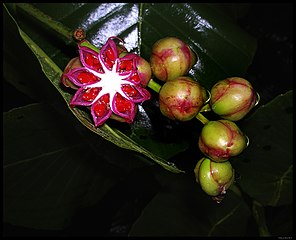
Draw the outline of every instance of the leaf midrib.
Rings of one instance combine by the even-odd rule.
[[[44,153],[28,158],[11,163],[7,164],[3,166],[4,170],[10,167],[11,167],[23,164],[28,163],[32,161],[40,159],[44,159],[46,157],[59,153],[63,151],[66,151],[77,148],[77,147],[83,145],[81,144],[77,144],[70,146],[61,148],[56,150],[51,151]]]

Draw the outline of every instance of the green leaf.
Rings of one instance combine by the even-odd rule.
[[[167,173],[163,173],[160,181],[164,184],[160,190],[144,209],[141,215],[134,224],[128,236],[153,236],[164,236],[168,237],[173,236],[189,236],[193,237],[212,236],[247,236],[247,223],[250,216],[250,212],[247,206],[243,200],[231,191],[228,191],[224,200],[219,204],[213,201],[209,196],[204,193],[191,175],[174,175]],[[240,222],[239,226],[236,222]],[[235,224],[235,228],[231,227]]]
[[[199,60],[193,67],[189,74],[209,90],[215,82],[230,76],[244,76],[253,59],[256,49],[256,40],[249,35],[236,25],[231,19],[216,8],[215,4],[195,3],[163,3],[159,4],[155,3],[146,3],[141,5],[142,21],[140,31],[141,35],[140,37],[143,56],[149,59],[151,52],[152,44],[161,38],[168,36],[177,36],[191,46],[194,51],[198,54]]]
[[[267,207],[265,210],[267,218],[267,224],[273,236],[293,236],[293,203],[289,205],[283,205],[279,207]]]
[[[293,140],[292,121],[293,106],[292,104],[293,92],[292,90],[284,94],[280,95],[267,104],[260,107],[247,119],[242,123],[241,128],[250,139],[250,143],[248,147],[234,162],[238,171],[241,176],[239,183],[245,192],[246,192],[253,198],[257,200],[263,205],[276,206],[292,203],[293,183],[292,179],[293,171],[292,144]]]
[[[102,198],[105,194],[117,181],[118,174],[105,166],[102,159],[96,155],[75,131],[72,127],[67,125],[49,106],[42,104],[33,104],[12,110],[3,114],[4,165],[3,170],[3,185],[4,189],[3,196],[3,221],[13,224],[31,228],[56,230],[64,228],[77,210],[83,207],[92,205]]]
[[[210,4],[179,3],[175,4],[139,4],[129,3],[59,4],[51,3],[33,4],[22,3],[18,4],[7,4],[13,14],[18,26],[21,36],[36,56],[41,65],[43,72],[68,103],[73,96],[60,87],[60,81],[61,69],[65,67],[68,61],[77,54],[77,48],[70,37],[72,31],[78,27],[84,28],[87,34],[87,39],[99,49],[110,36],[120,36],[125,42],[128,50],[140,53],[145,58],[149,60],[151,47],[154,42],[160,38],[169,35],[176,35],[192,46],[199,56],[199,61],[193,68],[190,74],[208,88],[218,80],[230,75],[243,75],[251,62],[256,48],[256,41],[238,27],[227,17]],[[136,151],[146,156],[170,171],[183,172],[167,160],[187,148],[190,144],[189,140],[192,133],[188,130],[188,136],[173,143],[168,143],[158,138],[153,133],[165,126],[150,125],[149,131],[132,127],[131,131],[127,131],[113,124],[105,125],[99,129],[94,128],[89,112],[69,108],[82,124],[97,134],[120,147]],[[148,122],[158,107],[147,104],[143,104],[143,113],[138,113],[139,117],[145,117]],[[143,134],[145,140],[139,138],[139,133]]]
[[[112,129],[106,124],[98,128],[96,128],[93,124],[89,114],[77,108],[72,108],[68,105],[68,107],[78,119],[82,124],[95,133],[101,136],[107,140],[112,142],[118,146],[122,148],[129,149],[140,153],[148,157],[168,170],[176,173],[183,172],[180,170],[172,163],[168,162],[160,157],[148,151],[123,133],[116,129]],[[60,93],[63,97],[68,104],[72,97],[70,94],[66,92],[62,89],[60,79],[62,72],[60,69],[46,54],[28,35],[19,28],[20,35],[35,55],[40,63],[44,73],[47,77]]]

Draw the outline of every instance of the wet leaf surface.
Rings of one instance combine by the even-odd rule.
[[[250,139],[250,145],[244,151],[241,156],[234,160],[234,164],[238,164],[237,168],[242,177],[239,183],[242,187],[252,198],[256,199],[264,205],[277,206],[292,203],[293,183],[293,175],[292,140],[293,136],[292,129],[292,123],[293,105],[292,100],[294,91],[290,91],[285,94],[279,96],[267,104],[262,106],[247,119],[242,124],[242,128]]]
[[[79,208],[93,204],[103,197],[117,181],[118,173],[104,164],[104,158],[95,154],[85,141],[69,126],[59,118],[55,111],[45,104],[33,104],[4,113],[3,119],[4,139],[4,160],[3,164],[4,182],[4,221],[27,227],[34,227],[38,229],[63,229]]]
[[[70,59],[77,56],[77,46],[70,36],[71,31],[78,27],[86,28],[88,37],[99,47],[104,43],[110,33],[119,34],[127,43],[129,50],[137,52],[149,59],[150,47],[154,41],[167,34],[179,35],[189,42],[202,59],[189,74],[209,87],[218,79],[228,74],[236,73],[245,74],[259,92],[262,99],[256,113],[240,123],[252,135],[251,144],[245,155],[261,160],[257,162],[250,162],[242,155],[240,159],[232,159],[238,171],[238,183],[249,197],[254,197],[265,205],[267,225],[273,236],[292,235],[290,206],[292,190],[291,172],[292,166],[288,167],[292,154],[290,142],[275,130],[268,132],[269,139],[265,139],[269,144],[261,145],[264,138],[256,133],[257,124],[259,133],[263,131],[260,119],[267,121],[279,130],[291,126],[292,115],[288,116],[274,99],[286,99],[282,103],[286,104],[287,96],[276,97],[292,89],[292,7],[288,4],[249,4],[251,10],[245,12],[244,4],[217,4],[228,11],[228,17],[218,11],[215,4],[148,4],[121,3],[107,4],[61,3],[57,9],[56,3],[26,4],[35,7],[34,14],[28,14],[25,9],[14,4],[6,4],[21,28],[61,71]],[[24,160],[23,155],[19,156],[15,152],[15,145],[21,145],[22,138],[17,138],[25,127],[17,133],[11,146],[3,144],[18,161],[5,157],[13,164],[4,171],[5,191],[6,196],[4,214],[6,221],[21,226],[48,229],[61,229],[66,218],[77,221],[65,231],[35,231],[18,227],[10,227],[10,231],[6,229],[8,235],[37,236],[89,234],[95,236],[106,235],[127,236],[129,230],[136,218],[140,217],[132,229],[132,234],[141,235],[192,235],[199,236],[234,235],[259,236],[254,219],[248,217],[249,213],[244,202],[230,191],[222,208],[216,209],[206,198],[198,187],[185,176],[172,174],[173,179],[156,177],[165,190],[159,188],[151,174],[143,174],[139,167],[147,168],[153,161],[147,162],[147,158],[120,148],[110,142],[100,138],[78,121],[70,121],[83,139],[92,156],[103,159],[100,163],[89,160],[87,168],[84,163],[72,162],[64,162],[60,166],[54,165],[55,154],[50,154],[44,159],[41,153],[42,165],[37,165],[38,161],[30,161],[20,165],[13,166],[14,162]],[[19,36],[15,23],[6,15],[4,19],[5,32],[4,37],[4,79],[31,98],[27,99],[22,95],[18,95],[4,84],[5,109],[21,106],[31,101],[46,101],[64,117],[68,119],[74,116],[65,103],[73,93],[65,90],[61,94],[44,73],[50,71],[49,65],[42,69],[36,57]],[[108,123],[111,129],[118,134],[123,133],[154,154],[175,163],[189,174],[200,154],[194,144],[201,126],[197,122],[187,123],[170,122],[158,112],[156,93],[153,100],[144,105],[133,126],[129,127],[113,122]],[[92,174],[95,170],[100,173],[94,180],[89,189],[71,189],[80,183],[60,175],[54,177],[56,172],[63,172],[71,176],[78,176],[78,180],[82,178],[81,174]],[[121,169],[122,174],[137,172],[133,177],[114,186],[116,174],[111,177],[105,167],[106,162],[116,169]],[[207,223],[203,222],[190,212],[190,207],[200,210],[193,200],[199,200],[202,206],[208,209],[205,213]],[[152,216],[147,210],[151,209],[161,228],[149,229],[142,224],[152,222]],[[35,192],[48,185],[52,187],[52,199],[41,194],[37,196]],[[139,179],[139,183],[149,187],[144,188],[150,193],[143,194],[140,187],[132,187],[135,192],[125,192]],[[155,211],[163,206],[163,202],[167,206],[180,208],[169,212]],[[282,116],[274,114],[267,120],[264,115],[268,110],[281,112]],[[37,20],[41,11],[51,18],[44,22]],[[177,224],[169,218],[178,216],[182,220],[182,224]],[[52,200],[59,200],[59,205],[45,207]],[[78,148],[68,157],[75,159],[82,153],[75,154]],[[258,40],[258,49],[255,48],[251,35]],[[67,154],[67,149],[58,141],[61,151]],[[166,182],[170,179],[173,185],[175,177],[178,182],[173,187]],[[117,24],[110,25],[109,22],[121,22],[121,28],[116,28]],[[239,23],[250,35],[246,34],[233,21]],[[112,185],[112,190],[102,198],[103,193]],[[77,111],[88,120],[88,113]],[[58,185],[59,182],[68,182],[68,187]],[[81,218],[85,219],[83,228],[76,228],[81,225]],[[227,206],[241,202],[238,208]],[[78,208],[82,213],[71,217]],[[196,17],[199,21],[184,21]],[[279,163],[284,151],[286,158]],[[241,49],[234,49],[237,41]],[[228,218],[224,218],[229,212],[234,213]],[[237,212],[242,214],[243,221],[238,217]],[[121,162],[123,154],[128,160]],[[78,197],[87,194],[83,201]],[[47,210],[53,211],[50,219]],[[292,138],[290,134],[284,129],[288,138]],[[143,17],[136,20],[137,13]],[[99,220],[94,217],[95,213],[99,215]],[[81,183],[87,182],[87,175]],[[56,211],[60,205],[63,211]],[[218,28],[210,29],[209,24]],[[32,149],[27,151],[35,156]],[[103,189],[97,187],[105,183]],[[90,206],[88,210],[81,205]],[[36,182],[34,177],[39,179],[40,183]],[[142,208],[145,214],[140,216]],[[40,206],[31,205],[38,202]],[[264,171],[256,170],[263,167]],[[279,127],[278,119],[282,121]],[[198,223],[197,230],[193,228]],[[233,41],[227,36],[234,37]],[[40,59],[44,64],[44,57]],[[270,142],[272,138],[276,144]]]
[[[150,237],[165,236],[185,236],[189,237],[208,236],[238,236],[247,235],[247,223],[250,216],[250,212],[245,202],[239,197],[229,190],[225,199],[219,205],[215,202],[201,190],[199,186],[195,181],[193,174],[175,176],[168,173],[156,173],[156,177],[161,179],[162,187],[155,196],[144,209],[141,215],[134,224],[130,232],[130,236]],[[241,224],[234,229],[232,227],[238,220]]]
[[[190,45],[195,45],[195,50],[199,56],[199,63],[202,62],[206,67],[194,69],[190,74],[200,80],[204,86],[208,87],[223,76],[231,74],[242,74],[250,64],[256,48],[255,40],[226,18],[225,22],[227,27],[220,23],[221,14],[211,7],[203,4],[180,4],[176,5],[164,4],[134,4],[124,3],[106,4],[77,4],[61,5],[61,11],[65,12],[65,17],[61,17],[52,4],[38,5],[22,4],[8,5],[15,10],[15,18],[19,25],[19,30],[24,40],[36,56],[45,74],[67,102],[71,100],[71,94],[63,89],[60,84],[61,71],[69,60],[68,56],[61,45],[63,40],[68,44],[74,45],[70,39],[71,31],[78,27],[84,28],[87,33],[87,39],[98,48],[111,36],[119,36],[124,40],[129,51],[140,51],[144,46],[143,57],[149,60],[150,56],[146,46],[151,46],[157,39],[174,33]],[[160,139],[154,133],[160,128],[151,121],[153,113],[159,111],[157,106],[144,104],[131,130],[126,131],[119,127],[120,133],[116,128],[112,130],[112,122],[110,129],[106,124],[101,129],[97,129],[92,126],[91,119],[87,113],[78,109],[71,110],[81,123],[99,135],[119,146],[140,152],[171,171],[180,172],[180,170],[171,163],[165,161],[179,152],[184,151],[189,144],[190,134],[181,140],[175,139],[174,143],[168,143]],[[230,48],[235,57],[241,59],[240,63],[231,64],[233,57],[229,58],[219,50],[226,47]],[[210,44],[205,40],[210,38],[222,44],[218,50],[217,44]],[[168,33],[163,31],[161,35],[153,34],[148,31],[161,32],[162,29],[170,29]],[[211,77],[209,73],[223,73],[219,76]],[[187,23],[187,18],[199,20]],[[154,24],[155,19],[162,19],[158,24]],[[235,38],[231,37],[230,32],[236,32]],[[162,122],[167,125],[174,129],[166,120]],[[77,15],[84,16],[77,21]],[[141,119],[145,120],[145,125],[141,124]],[[207,78],[198,76],[196,74],[207,76]],[[237,46],[243,41],[245,45]],[[146,114],[151,107],[150,115]],[[31,25],[32,20],[37,25]],[[120,22],[120,27],[114,23]],[[186,30],[179,31],[186,26]],[[232,70],[226,70],[231,66]],[[169,24],[170,28],[164,27]]]

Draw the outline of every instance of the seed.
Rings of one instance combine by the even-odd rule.
[[[133,86],[128,85],[124,85],[122,88],[123,91],[128,95],[132,97],[133,97],[137,95],[137,90],[132,87]]]
[[[136,72],[133,76],[132,75],[130,79],[132,80],[132,81],[137,83],[140,82],[140,78],[138,74]]]
[[[127,112],[129,112],[131,110],[132,104],[126,99],[121,96],[122,95],[117,94],[116,103],[116,107],[118,111],[122,113]]]
[[[97,68],[97,69],[101,67],[101,65],[97,57],[89,53],[86,53],[85,56],[85,60],[86,64],[93,67],[93,68]]]
[[[88,89],[84,92],[86,93],[83,93],[82,98],[83,100],[88,101],[93,101],[98,94],[99,93],[99,89],[97,88],[90,88],[92,89]]]
[[[133,66],[133,62],[130,60],[125,60],[121,62],[119,68],[120,71],[131,71]]]
[[[82,83],[89,83],[94,82],[98,79],[92,74],[87,72],[82,72],[78,74],[77,79]]]
[[[109,58],[105,58],[105,62],[106,66],[110,69],[112,69],[113,65],[114,65],[114,61],[110,60]]]
[[[102,117],[106,111],[107,108],[105,104],[101,103],[99,103],[94,106],[94,110],[95,114],[99,117]]]
[[[104,103],[105,104],[109,103],[109,94],[107,94],[103,95],[100,99],[100,101]]]
[[[114,53],[113,52],[111,48],[108,48],[106,52],[106,57],[110,59],[112,61],[116,60],[115,59]]]
[[[100,117],[104,116],[105,113],[109,107],[109,94],[106,94],[104,95],[99,99],[94,107],[94,111],[97,116]]]

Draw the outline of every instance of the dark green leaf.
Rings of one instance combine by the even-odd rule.
[[[269,103],[260,107],[247,119],[242,124],[242,128],[250,139],[250,144],[238,158],[234,161],[241,176],[239,183],[242,187],[244,191],[264,205],[275,206],[292,203],[293,184],[292,177],[293,172],[292,145],[293,138],[292,129],[292,122],[293,104],[292,106],[293,91],[290,91],[279,96]]]
[[[118,146],[124,148],[132,150],[140,153],[148,157],[168,170],[177,173],[182,171],[177,168],[173,163],[168,162],[160,157],[147,150],[143,147],[127,136],[119,130],[110,128],[107,124],[105,124],[99,128],[96,128],[93,124],[90,115],[80,109],[74,108],[69,108],[83,125],[90,129],[92,131],[101,136],[107,140],[112,142]],[[26,43],[30,48],[37,58],[41,65],[43,71],[47,77],[60,93],[66,101],[66,102],[70,102],[71,97],[72,97],[69,93],[64,91],[61,86],[60,77],[62,73],[60,69],[47,55],[28,35],[19,28],[19,32]]]
[[[284,205],[277,207],[267,207],[265,210],[266,214],[267,224],[273,236],[283,236],[287,237],[293,235],[293,203],[289,205]]]
[[[149,203],[144,209],[142,214],[133,226],[130,232],[130,236],[194,236],[246,236],[247,232],[247,222],[250,216],[250,211],[242,199],[229,190],[224,200],[219,205],[215,202],[201,190],[200,186],[196,183],[194,178],[188,177],[188,175],[172,175],[168,173],[163,175],[161,180],[164,184],[161,190]],[[235,228],[231,227],[235,224]],[[236,225],[238,221],[240,224]]]
[[[66,101],[70,101],[72,95],[61,88],[60,83],[61,69],[65,67],[68,61],[77,54],[77,49],[70,37],[72,31],[78,27],[83,27],[86,31],[88,40],[98,48],[102,46],[110,36],[119,36],[124,40],[129,51],[142,52],[144,58],[149,59],[151,46],[157,39],[169,35],[176,35],[192,46],[199,56],[199,61],[190,73],[199,80],[205,87],[209,87],[220,78],[232,75],[243,75],[252,60],[256,47],[254,40],[234,24],[225,16],[211,5],[205,4],[144,4],[124,3],[64,4],[32,4],[22,3],[8,5],[13,13],[18,25],[21,36],[36,56],[46,76],[57,89]],[[168,144],[154,137],[150,132],[157,131],[154,125],[151,125],[149,131],[134,128],[130,131],[122,131],[118,128],[106,124],[100,128],[94,128],[89,113],[76,109],[70,109],[79,120],[83,124],[92,131],[118,146],[136,151],[150,158],[170,171],[177,172],[182,171],[168,161],[169,158],[182,151],[190,144],[187,139]],[[150,116],[146,114],[149,106],[143,104],[143,114],[138,116],[145,116],[146,120],[150,120]],[[146,140],[140,139],[138,133],[142,134]]]
[[[213,4],[197,3],[171,3],[152,4],[141,5],[142,17],[142,22],[140,31],[141,35],[142,51],[143,57],[150,58],[152,44],[161,38],[168,36],[177,36],[191,46],[194,51],[198,54],[199,60],[189,73],[204,86],[209,89],[216,82],[221,79],[231,76],[244,76],[248,68],[251,63],[256,50],[256,43],[254,39],[232,22],[230,18],[215,8]]]
[[[86,206],[92,205],[98,201],[110,188],[116,181],[116,175],[105,168],[100,158],[92,152],[88,145],[84,143],[80,137],[71,126],[66,125],[54,111],[46,105],[40,104],[33,104],[4,113],[4,121],[3,125],[4,133],[3,137],[4,143],[4,165],[3,169],[4,177],[4,221],[6,222],[31,228],[46,229],[63,229],[79,208]]]

